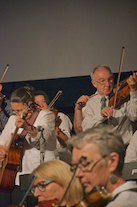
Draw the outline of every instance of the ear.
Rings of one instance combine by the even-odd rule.
[[[116,169],[118,165],[119,160],[119,156],[116,152],[112,152],[109,157],[108,163],[110,172],[114,172]]]
[[[91,80],[92,83],[95,88],[97,88],[97,85],[95,81],[93,80]]]

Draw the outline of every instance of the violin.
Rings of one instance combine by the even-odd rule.
[[[78,203],[70,207],[105,207],[109,202],[112,196],[108,193],[104,187],[96,186],[92,191],[92,192],[86,195],[83,200],[82,200]],[[62,206],[57,199],[53,199],[55,200],[43,201],[40,202],[36,205],[32,207],[58,207]],[[10,206],[6,206],[9,207],[21,207],[21,205],[8,205]],[[63,206],[66,207],[68,207],[68,205]]]
[[[117,95],[116,101],[115,103],[115,107],[117,107],[121,102],[123,100],[128,97],[130,93],[130,89],[127,83],[127,79],[129,79],[127,78],[123,80],[119,83],[119,85]],[[114,93],[112,97],[110,98],[108,106],[111,107],[113,106],[114,102],[115,95],[115,91],[116,87],[114,87],[113,91]]]
[[[43,201],[40,202],[36,205],[32,207],[52,207],[55,206],[53,207],[58,206],[58,202],[59,203],[57,199],[53,199],[55,200]],[[9,207],[21,207],[21,205],[17,205],[11,204],[13,205],[6,206]]]
[[[56,110],[54,107],[51,107],[50,110],[50,112],[51,110],[54,114],[56,118],[58,114],[57,108]]]
[[[109,202],[111,198],[112,197],[110,193],[108,193],[106,189],[104,187],[96,186],[92,191],[92,192],[86,195],[82,201],[81,201],[77,204],[72,207],[105,207]]]

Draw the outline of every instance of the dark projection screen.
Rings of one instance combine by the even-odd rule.
[[[94,67],[100,64],[109,65],[113,73],[118,72],[120,59],[121,49],[124,45],[125,49],[125,53],[122,70],[126,72],[136,70],[137,48],[137,0],[0,0],[0,77],[7,64],[10,66],[2,82],[8,82],[30,80],[36,80],[69,77],[73,77],[89,75]]]

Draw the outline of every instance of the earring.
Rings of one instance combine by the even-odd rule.
[[[112,184],[115,184],[116,182],[116,178],[113,174],[111,175],[110,175],[109,179]]]

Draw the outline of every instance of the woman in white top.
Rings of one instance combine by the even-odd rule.
[[[24,139],[23,158],[22,156],[21,172],[17,172],[15,183],[17,187],[19,184],[19,175],[24,174],[28,174],[40,164],[40,162],[56,159],[58,158],[58,154],[56,150],[56,146],[55,123],[55,119],[54,115],[51,111],[47,110],[41,110],[37,111],[33,103],[34,95],[34,87],[21,87],[13,92],[11,96],[11,105],[12,109],[15,113],[15,115],[12,115],[9,119],[0,137],[0,161],[3,161],[5,157],[7,147],[9,143],[11,135],[18,127],[18,134],[22,134],[22,130],[26,135]],[[31,113],[29,112],[27,118],[21,118],[21,116],[28,107],[29,105]],[[42,140],[42,146],[41,143],[41,138]],[[42,151],[42,156],[40,155]],[[43,159],[42,161],[41,156]]]

